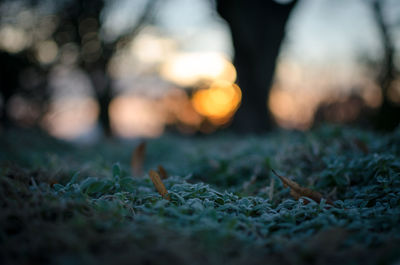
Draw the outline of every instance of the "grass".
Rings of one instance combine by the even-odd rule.
[[[156,191],[147,174],[135,178],[131,176],[130,162],[132,151],[138,145],[137,141],[110,140],[87,146],[76,146],[53,139],[39,132],[17,130],[3,133],[0,144],[0,264],[11,264],[191,264],[391,264],[400,258],[400,129],[388,134],[334,126],[325,126],[307,133],[278,131],[266,135],[242,137],[226,134],[194,138],[179,137],[171,135],[148,141],[144,167],[147,172],[161,164],[171,176],[164,183],[170,195],[171,201],[163,199]],[[304,186],[318,191],[335,202],[336,207],[328,207],[324,201],[305,204],[306,199],[294,200],[276,176],[271,173],[271,168]]]

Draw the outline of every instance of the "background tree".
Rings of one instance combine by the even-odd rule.
[[[235,54],[234,61],[237,70],[238,78],[238,82],[243,92],[241,105],[234,117],[232,128],[237,131],[256,132],[261,132],[270,129],[272,125],[272,118],[266,104],[268,99],[270,87],[273,80],[276,62],[285,33],[285,28],[290,14],[297,1],[292,1],[286,4],[283,4],[268,0],[245,1],[237,0],[217,0],[217,11],[229,25],[231,32]]]
[[[100,36],[102,23],[101,17],[105,6],[105,1],[99,0],[90,0],[80,1],[74,0],[68,1],[59,9],[60,26],[55,33],[56,41],[61,45],[71,41],[77,44],[80,48],[79,67],[85,71],[90,78],[100,109],[99,120],[105,134],[109,136],[112,134],[108,109],[113,96],[112,85],[112,81],[107,70],[108,64],[113,55],[116,50],[117,45],[122,46],[129,40],[133,39],[144,25],[150,21],[157,2],[156,0],[148,0],[140,16],[128,32],[111,41],[106,41]],[[68,32],[68,38],[64,38],[66,32]]]
[[[380,70],[377,75],[377,82],[382,91],[382,96],[383,100],[376,118],[375,121],[376,126],[381,129],[391,130],[398,126],[400,122],[400,105],[393,102],[390,98],[389,91],[399,73],[399,72],[395,65],[395,49],[393,37],[391,33],[391,28],[396,25],[390,25],[388,21],[386,21],[385,16],[384,8],[388,1],[377,0],[373,0],[369,3],[375,19],[382,44],[383,52],[382,60],[380,64]]]
[[[128,31],[111,40],[106,40],[102,35],[103,17],[107,2],[103,0],[68,0],[51,3],[45,0],[21,0],[19,12],[25,8],[32,10],[46,7],[55,18],[54,24],[50,38],[56,42],[57,46],[61,48],[68,44],[77,47],[77,62],[72,66],[83,70],[90,80],[100,107],[99,121],[105,135],[109,136],[112,134],[108,109],[114,95],[112,87],[112,80],[107,70],[108,65],[118,46],[120,48],[133,39],[147,23],[151,22],[158,0],[145,0],[145,4],[138,18]],[[35,40],[29,47],[17,54],[2,52],[1,57],[2,61],[0,83],[3,100],[2,123],[9,123],[9,113],[7,113],[7,103],[11,97],[21,90],[21,84],[20,80],[27,67],[45,71],[40,72],[44,80],[48,80],[49,69],[61,62],[57,61],[44,67],[34,58]],[[48,92],[43,89],[37,89],[33,91],[38,98],[49,99]],[[13,5],[12,1],[0,0],[0,4]]]
[[[0,124],[6,128],[22,124],[28,126],[37,126],[42,117],[48,110],[50,95],[47,83],[47,76],[49,71],[48,67],[38,64],[33,55],[34,51],[33,47],[16,53],[11,53],[0,50],[0,92],[2,99],[0,110]],[[11,109],[10,103],[13,99],[24,104],[25,111],[28,115],[24,117],[17,117],[17,123],[11,117],[13,116],[12,111],[17,111]]]

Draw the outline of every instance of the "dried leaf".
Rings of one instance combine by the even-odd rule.
[[[143,173],[143,167],[146,149],[146,142],[143,141],[136,147],[132,155],[131,164],[132,171],[132,175],[137,177],[142,175]]]
[[[149,171],[149,176],[151,179],[155,187],[158,192],[164,199],[169,200],[170,200],[170,197],[167,190],[164,185],[159,175],[156,171],[152,170]]]
[[[278,175],[272,168],[272,171],[282,182],[285,187],[289,187],[291,196],[295,198],[296,199],[298,199],[302,197],[306,197],[311,199],[319,203],[323,198],[322,194],[316,191],[314,191],[308,188],[305,188],[301,186],[297,183],[283,176]],[[333,202],[329,199],[325,199],[327,204],[334,206]]]
[[[164,167],[163,167],[160,165],[158,165],[158,172],[161,178],[162,179],[166,179],[168,178],[168,174]]]
[[[368,154],[369,153],[369,149],[366,143],[363,141],[357,138],[355,138],[354,140],[353,138],[353,142],[357,147],[357,148],[363,152],[364,154]]]

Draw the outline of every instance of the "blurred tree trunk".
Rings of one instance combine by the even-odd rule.
[[[285,27],[289,16],[296,2],[295,0],[288,4],[279,4],[271,0],[258,0],[254,1],[232,0],[217,0],[217,9],[219,14],[226,20],[230,27],[235,53],[234,63],[238,74],[238,83],[242,90],[242,100],[241,105],[236,113],[231,127],[236,131],[243,132],[261,132],[269,130],[272,126],[272,119],[267,104],[270,87],[272,83],[275,69],[276,60],[279,54],[281,44],[285,34]]]
[[[396,76],[396,70],[394,62],[394,58],[395,52],[393,42],[389,32],[389,27],[384,19],[383,8],[385,1],[379,0],[372,0],[371,5],[380,35],[383,47],[383,58],[380,72],[378,76],[378,83],[382,90],[383,101],[376,118],[375,124],[378,129],[391,130],[397,127],[400,122],[400,105],[391,101],[388,95],[388,92]]]
[[[99,105],[99,122],[103,131],[104,135],[107,137],[111,137],[113,134],[110,121],[109,111],[109,107],[111,102],[113,98],[112,86],[111,85],[111,80],[108,75],[106,68],[107,64],[103,63],[104,64],[99,64],[97,68],[89,70],[88,72],[92,85],[96,89],[94,89],[97,101]]]
[[[105,4],[104,0],[88,0],[86,1],[73,1],[69,2],[68,11],[68,15],[64,18],[66,22],[72,21],[71,22],[75,30],[75,40],[81,47],[81,52],[83,48],[88,40],[87,36],[94,36],[88,41],[96,42],[99,44],[100,48],[93,54],[82,52],[79,66],[86,72],[90,80],[95,93],[96,99],[99,106],[99,116],[98,120],[105,136],[110,138],[112,135],[112,131],[110,123],[109,110],[109,106],[113,97],[111,84],[111,80],[107,72],[107,65],[113,54],[115,43],[106,44],[101,40],[99,35],[101,24],[101,14],[104,8]],[[81,22],[90,19],[96,22],[86,28],[81,26]]]

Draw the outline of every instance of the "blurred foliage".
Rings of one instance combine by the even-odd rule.
[[[72,146],[31,131],[16,131],[3,135],[0,142],[1,151],[0,162],[0,260],[2,264],[40,263],[107,264],[111,262],[160,264],[167,262],[178,264],[265,264],[266,259],[271,264],[302,264],[339,262],[349,264],[389,264],[400,258],[399,220],[400,216],[400,133],[399,128],[390,135],[333,126],[324,126],[307,133],[291,132],[277,132],[262,136],[242,138],[227,134],[219,134],[208,137],[185,139],[168,136],[148,142],[144,166],[146,171],[162,164],[171,176],[164,181],[171,200],[165,200],[158,194],[148,176],[132,177],[129,168],[131,153],[139,142],[107,141],[84,147]],[[307,204],[291,199],[289,192],[271,172],[271,167],[306,187],[319,191],[334,202],[337,207],[327,207],[324,200]]]

